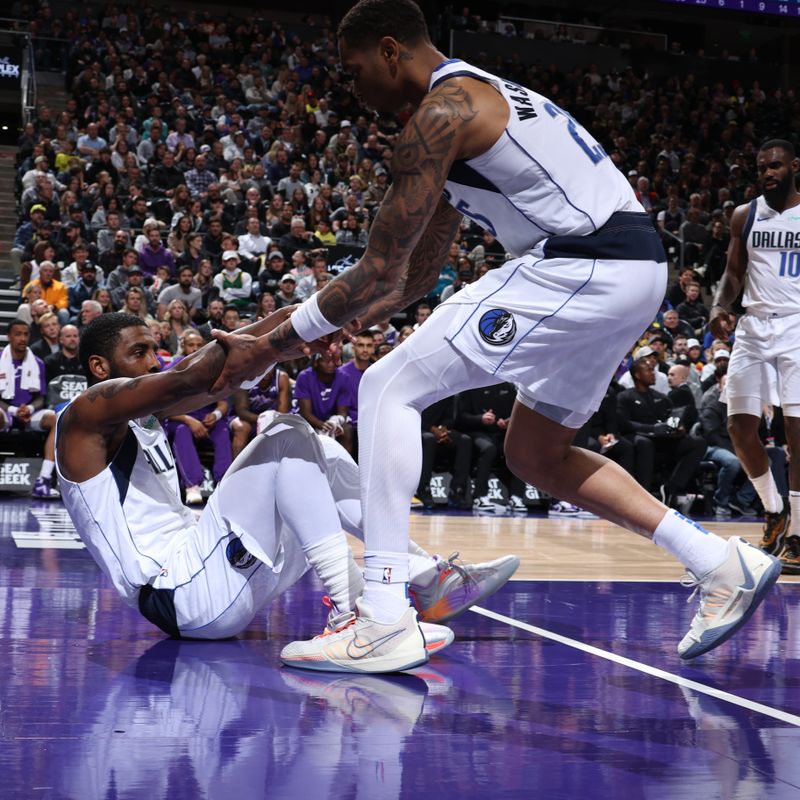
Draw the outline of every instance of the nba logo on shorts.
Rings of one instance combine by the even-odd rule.
[[[512,314],[504,309],[493,309],[484,313],[479,320],[479,330],[481,338],[487,343],[494,346],[500,346],[506,344],[512,340],[516,333],[516,323]]]
[[[384,567],[383,570],[382,579],[382,583],[387,584],[392,582],[392,567]]]

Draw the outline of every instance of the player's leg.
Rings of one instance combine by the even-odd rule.
[[[336,604],[351,609],[362,588],[362,577],[350,553],[321,463],[322,458],[312,433],[290,418],[281,425],[280,419],[252,442],[236,460],[202,512],[194,545],[203,568],[187,585],[175,588],[175,604],[183,616],[181,634],[202,638],[217,638],[234,635],[244,629],[263,605],[290,586],[312,565]]]
[[[232,417],[230,424],[230,428],[232,439],[232,457],[235,459],[242,451],[250,440],[253,429],[253,425],[249,422],[238,417]]]
[[[443,305],[420,328],[399,347],[372,366],[363,376],[359,391],[359,416],[361,497],[365,535],[365,604],[374,618],[386,623],[399,619],[408,607],[406,591],[408,580],[408,498],[415,490],[422,466],[420,427],[420,412],[430,404],[468,388],[490,385],[499,381],[457,352],[444,338],[457,310],[455,306]]]
[[[205,475],[191,430],[186,424],[168,419],[164,426],[171,444],[175,458],[176,466],[186,493],[186,501],[188,505],[202,504],[202,497],[199,487],[204,483]]]
[[[701,587],[701,607],[688,634],[679,645],[679,654],[684,658],[695,657],[728,639],[747,619],[779,574],[779,562],[734,537],[728,542],[664,505],[639,486],[628,473],[602,455],[571,446],[576,429],[584,422],[547,407],[549,416],[563,416],[563,425],[517,400],[506,439],[506,455],[510,468],[527,482],[650,539],[684,564]],[[725,615],[708,613],[715,603],[725,610]],[[537,448],[530,447],[531,440],[537,442]]]
[[[447,559],[428,553],[410,538],[408,544],[409,574],[409,588],[421,620],[430,623],[444,622],[456,616],[500,589],[513,575],[519,565],[519,559],[513,555],[507,555],[485,563],[461,563],[457,552]],[[327,476],[343,528],[357,539],[364,541],[360,496],[359,467],[338,443],[327,437],[319,437],[325,456],[325,464]],[[430,645],[430,626],[422,625],[426,640]]]
[[[231,437],[228,425],[225,421],[220,420],[213,426],[209,432],[209,438],[212,444],[214,453],[212,471],[213,476],[216,483],[220,482],[232,464],[233,459]]]
[[[794,455],[800,453],[800,406],[786,404],[784,408],[784,421],[790,456],[788,469],[790,520],[785,549],[781,556],[783,567],[783,572],[789,574],[800,574],[800,455]]]

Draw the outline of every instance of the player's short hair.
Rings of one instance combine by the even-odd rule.
[[[136,326],[147,327],[146,321],[135,315],[121,312],[103,314],[95,319],[82,331],[79,344],[79,359],[85,373],[92,382],[89,360],[91,356],[100,356],[110,361],[119,342],[121,331],[129,327]]]
[[[760,147],[759,152],[763,152],[770,149],[777,148],[784,150],[788,156],[790,160],[794,159],[796,156],[795,146],[787,140],[779,139],[771,139],[767,141]]]
[[[413,0],[360,0],[348,12],[340,22],[336,37],[345,39],[348,45],[357,47],[378,42],[384,36],[390,36],[402,43],[410,45],[429,40],[427,24],[420,8]]]
[[[24,327],[28,330],[30,330],[30,325],[23,319],[19,318],[15,318],[9,323],[6,330],[10,333],[14,327]]]

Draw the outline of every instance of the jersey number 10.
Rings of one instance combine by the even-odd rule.
[[[784,278],[787,274],[790,277],[798,277],[800,274],[800,251],[780,251],[780,257],[779,276]]]

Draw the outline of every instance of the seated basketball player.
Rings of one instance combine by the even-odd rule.
[[[217,639],[243,632],[261,608],[313,566],[330,596],[329,632],[352,624],[354,604],[364,580],[349,551],[344,530],[360,535],[357,467],[334,442],[323,442],[300,417],[278,414],[236,459],[198,520],[180,501],[175,466],[158,418],[183,413],[216,398],[207,393],[226,359],[221,345],[210,343],[172,369],[159,373],[154,340],[146,324],[136,316],[119,313],[100,316],[84,329],[79,354],[89,380],[89,388],[66,407],[57,420],[56,463],[66,508],[88,549],[124,599],[165,632],[176,637]],[[430,621],[447,619],[503,585],[519,564],[513,555],[481,566],[463,567],[433,558],[413,544],[411,551],[420,616]],[[285,309],[242,330],[261,335],[285,319],[291,311]],[[428,650],[449,644],[453,634],[440,626],[427,626]]]

